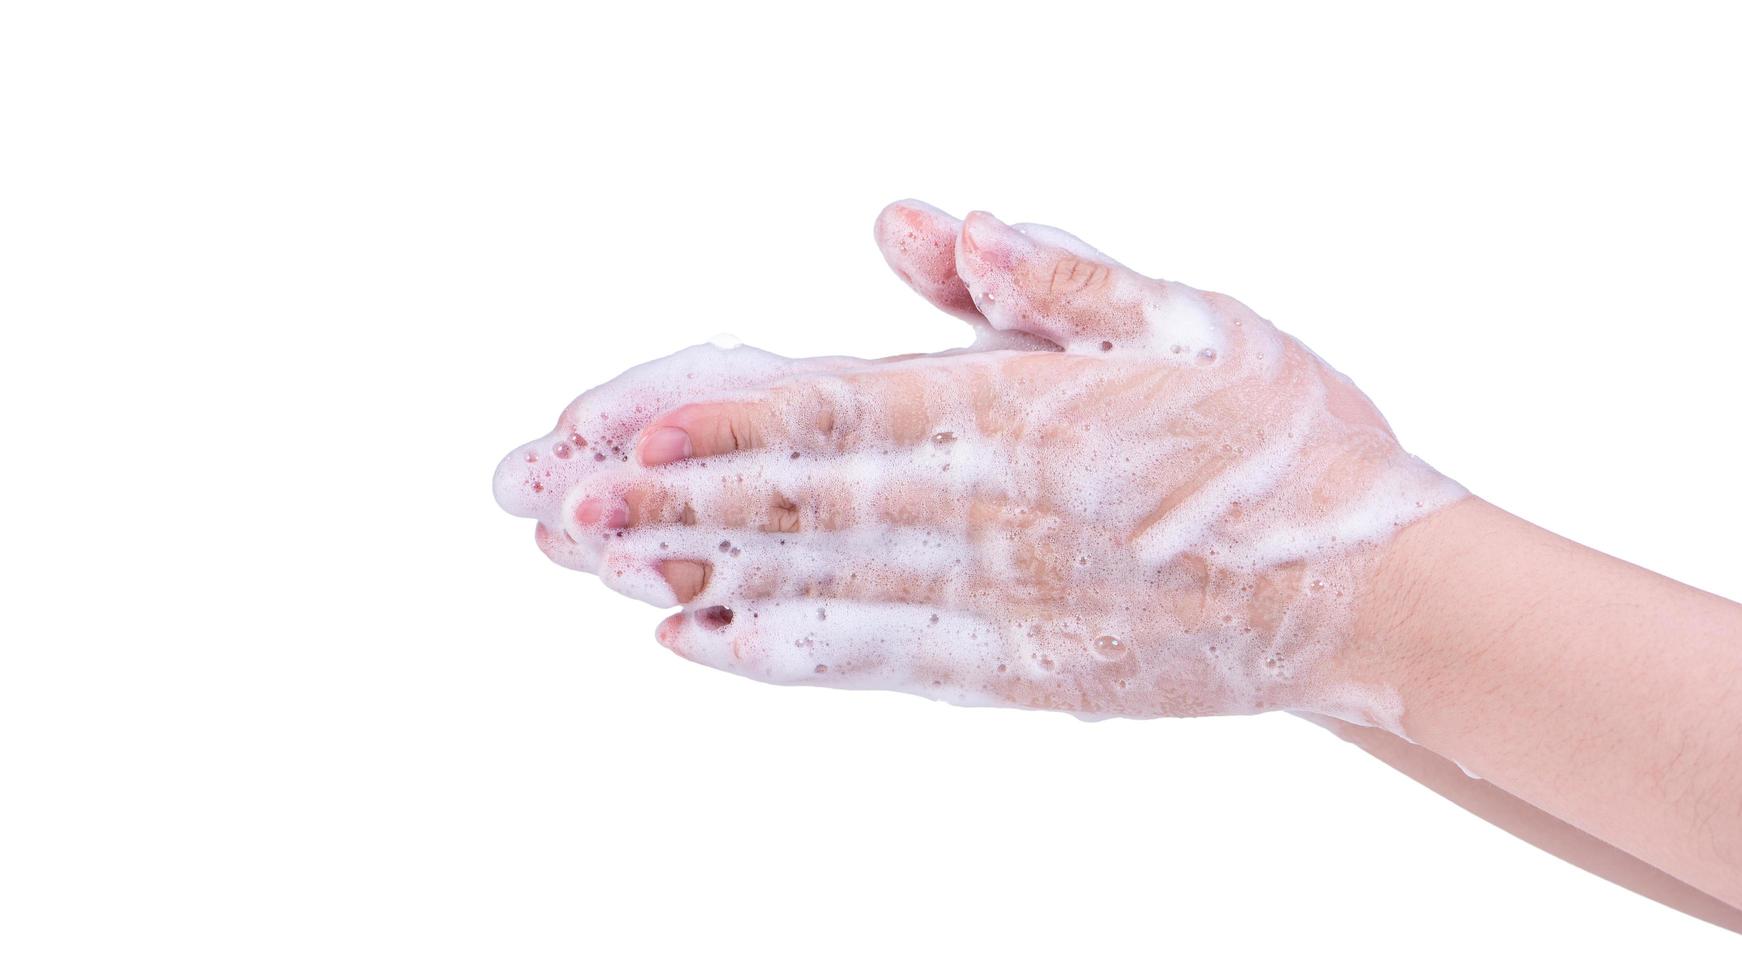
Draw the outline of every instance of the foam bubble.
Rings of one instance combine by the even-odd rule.
[[[1324,668],[1342,647],[1384,542],[1401,527],[1464,495],[1462,489],[1401,450],[1378,415],[1312,353],[1232,301],[1173,285],[1127,303],[1149,320],[1141,337],[1038,353],[1007,344],[902,361],[789,360],[748,347],[704,345],[636,369],[571,403],[553,432],[512,452],[496,471],[496,497],[509,511],[537,520],[539,546],[557,562],[597,574],[611,588],[659,606],[677,604],[659,564],[680,559],[706,564],[707,587],[661,630],[661,640],[689,658],[772,682],[897,689],[958,703],[1053,708],[1091,717],[1181,715],[1297,708],[1401,732],[1401,707],[1392,693],[1341,684]],[[770,425],[750,450],[646,468],[633,456],[640,431],[684,401],[756,401]],[[638,499],[643,523],[631,528],[608,525],[582,502]],[[1015,286],[996,281],[984,310],[995,325]]]

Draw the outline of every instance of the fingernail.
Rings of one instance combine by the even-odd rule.
[[[982,249],[992,242],[989,240],[999,238],[1002,230],[1007,227],[989,212],[975,211],[965,216],[961,232],[963,243],[970,249]]]
[[[662,427],[648,432],[642,439],[640,451],[641,461],[646,465],[658,465],[687,458],[692,455],[692,448],[689,436],[684,430],[674,427]]]
[[[603,527],[615,529],[623,528],[628,525],[628,515],[626,505],[621,501],[606,502],[595,498],[587,498],[577,506],[575,516],[578,523],[586,527],[603,522]]]

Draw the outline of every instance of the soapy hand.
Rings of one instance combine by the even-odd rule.
[[[907,201],[880,216],[876,237],[894,271],[934,304],[974,324],[980,337],[971,349],[874,362],[842,358],[791,360],[746,348],[699,347],[634,370],[571,404],[553,433],[512,453],[497,470],[496,495],[510,512],[538,519],[538,543],[558,563],[598,574],[608,586],[659,605],[685,607],[659,627],[659,641],[690,659],[766,681],[905,690],[959,703],[1011,705],[1133,717],[1303,709],[1394,728],[1398,706],[1389,691],[1352,684],[1334,668],[1382,544],[1400,527],[1462,496],[1464,491],[1403,451],[1376,410],[1349,381],[1234,299],[1137,274],[1055,228],[1005,225],[980,212],[962,221]]]

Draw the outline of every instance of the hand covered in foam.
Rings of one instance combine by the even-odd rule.
[[[496,471],[496,495],[510,512],[538,519],[538,543],[558,563],[598,574],[608,586],[658,605],[685,605],[659,628],[659,641],[687,658],[767,681],[912,691],[945,700],[1139,717],[1303,708],[1375,724],[1390,720],[1386,692],[1353,687],[1332,668],[1384,541],[1398,529],[1464,492],[1401,449],[1380,415],[1349,381],[1234,299],[1138,275],[1056,228],[1005,225],[980,212],[960,222],[918,203],[901,203],[881,215],[876,235],[894,271],[934,304],[975,324],[981,339],[970,349],[876,362],[841,358],[790,360],[750,349],[695,348],[632,371],[570,405],[554,433],[511,454]]]

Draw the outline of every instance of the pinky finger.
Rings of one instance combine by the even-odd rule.
[[[689,660],[768,683],[899,691],[962,705],[1002,704],[998,680],[1009,660],[1000,631],[982,619],[963,613],[905,604],[794,599],[752,603],[740,608],[710,606],[678,613],[665,620],[657,631],[658,642]]]

